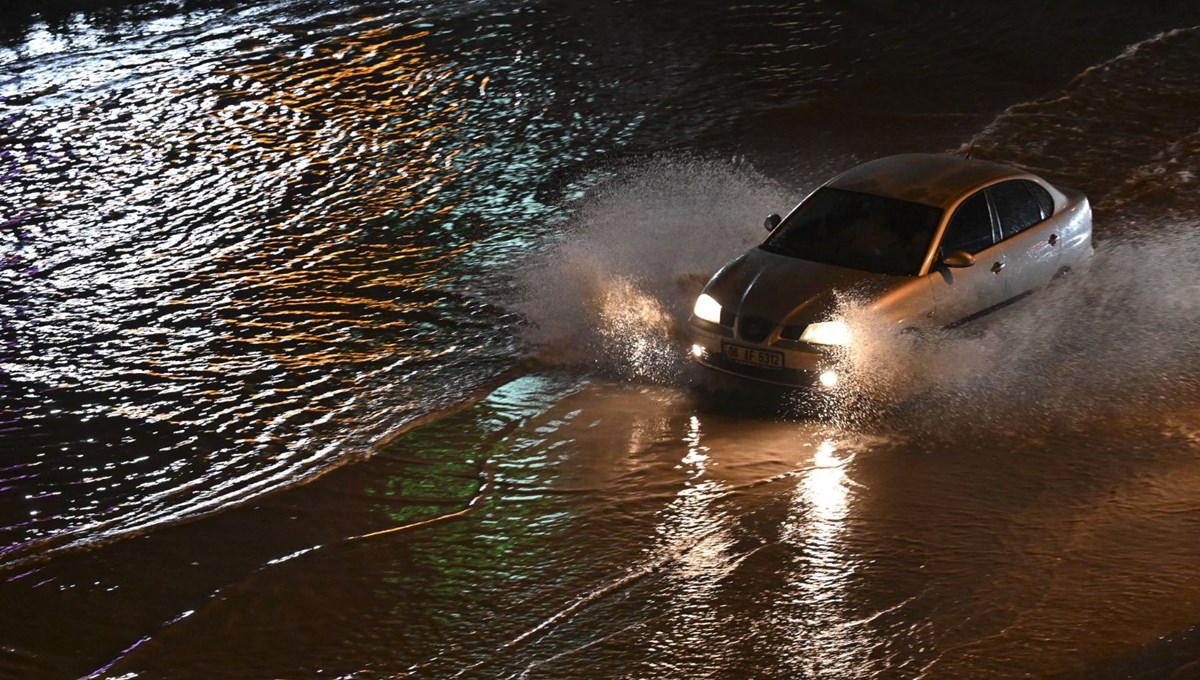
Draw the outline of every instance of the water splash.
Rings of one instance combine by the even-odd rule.
[[[959,428],[996,429],[1055,427],[1128,417],[1172,403],[1195,403],[1200,387],[1194,368],[1200,360],[1200,339],[1194,331],[1200,327],[1200,276],[1192,265],[1200,256],[1200,237],[1193,222],[1166,222],[1147,228],[1148,232],[1100,244],[1089,266],[1009,306],[962,327],[934,332],[922,337],[902,336],[874,325],[851,301],[844,306],[854,331],[855,343],[841,359],[842,369],[852,377],[841,393],[839,418],[861,421],[866,413],[881,414],[881,404],[900,405],[899,420],[932,436]]]
[[[546,250],[526,265],[517,282],[522,297],[514,306],[528,322],[522,337],[539,361],[559,365],[583,366],[628,378],[665,382],[677,379],[686,363],[686,322],[692,302],[710,275],[720,266],[758,240],[762,232],[755,227],[767,212],[782,210],[795,201],[796,192],[788,192],[742,161],[662,157],[610,171],[586,196],[570,227]]]
[[[1193,329],[1200,327],[1200,280],[1189,263],[1200,260],[1200,241],[1191,222],[1164,219],[1100,244],[1090,265],[1032,295],[961,328],[903,336],[873,320],[853,294],[842,295],[842,313],[854,329],[855,341],[836,361],[847,378],[816,410],[844,427],[860,428],[892,423],[893,416],[931,433],[946,432],[949,420],[999,428],[1065,418],[1078,422],[1128,411],[1147,400],[1169,400],[1195,389],[1191,368],[1200,358],[1200,346]],[[798,192],[787,192],[744,163],[662,158],[615,171],[586,196],[570,228],[522,271],[519,280],[522,297],[515,306],[527,321],[523,339],[539,362],[585,368],[629,379],[685,384],[687,318],[693,298],[713,271],[758,240],[757,217],[790,203]],[[802,411],[813,412],[812,400],[796,400]]]

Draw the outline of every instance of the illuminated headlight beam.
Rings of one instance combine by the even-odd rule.
[[[720,323],[722,307],[716,300],[707,294],[701,294],[697,299],[694,306],[693,313],[696,317],[713,323]]]
[[[800,337],[800,341],[816,344],[841,346],[849,344],[851,338],[849,328],[845,322],[840,320],[814,323],[807,326]]]

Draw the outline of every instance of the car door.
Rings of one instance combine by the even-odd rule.
[[[1058,271],[1061,249],[1055,223],[1048,220],[1053,210],[1053,201],[1048,192],[1034,182],[1027,180],[1011,180],[994,185],[987,190],[1000,228],[1001,246],[1007,258],[1005,279],[1009,297],[1015,297],[1046,285]]]
[[[980,190],[961,202],[952,215],[943,233],[934,263],[929,276],[935,304],[935,319],[944,325],[961,321],[1001,303],[1007,298],[1005,283],[1006,255],[997,244],[997,232],[986,190]],[[959,250],[970,254],[974,260],[969,266],[952,267],[944,264],[945,258]]]

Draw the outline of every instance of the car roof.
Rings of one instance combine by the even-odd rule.
[[[969,159],[949,154],[910,153],[890,156],[871,161],[847,171],[826,184],[831,187],[894,198],[947,209],[953,206],[958,199],[978,188],[1003,179],[1018,178],[1035,179],[1032,175],[1019,169],[997,163]]]

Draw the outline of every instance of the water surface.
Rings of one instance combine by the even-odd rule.
[[[288,0],[182,10],[156,6],[20,22],[0,49],[0,568],[8,617],[0,627],[0,671],[19,677],[164,677],[627,676],[992,677],[1186,672],[1200,615],[1195,579],[1197,396],[1196,156],[1200,19],[1189,9],[1152,13],[1080,3],[904,11],[886,6],[582,3],[317,3]],[[712,385],[688,369],[680,330],[696,290],[717,266],[761,237],[761,216],[783,211],[832,173],[878,154],[961,149],[1022,165],[1092,196],[1098,244],[1092,268],[998,316],[917,349],[876,336],[852,357],[867,378],[816,415],[772,399],[708,398]]]

